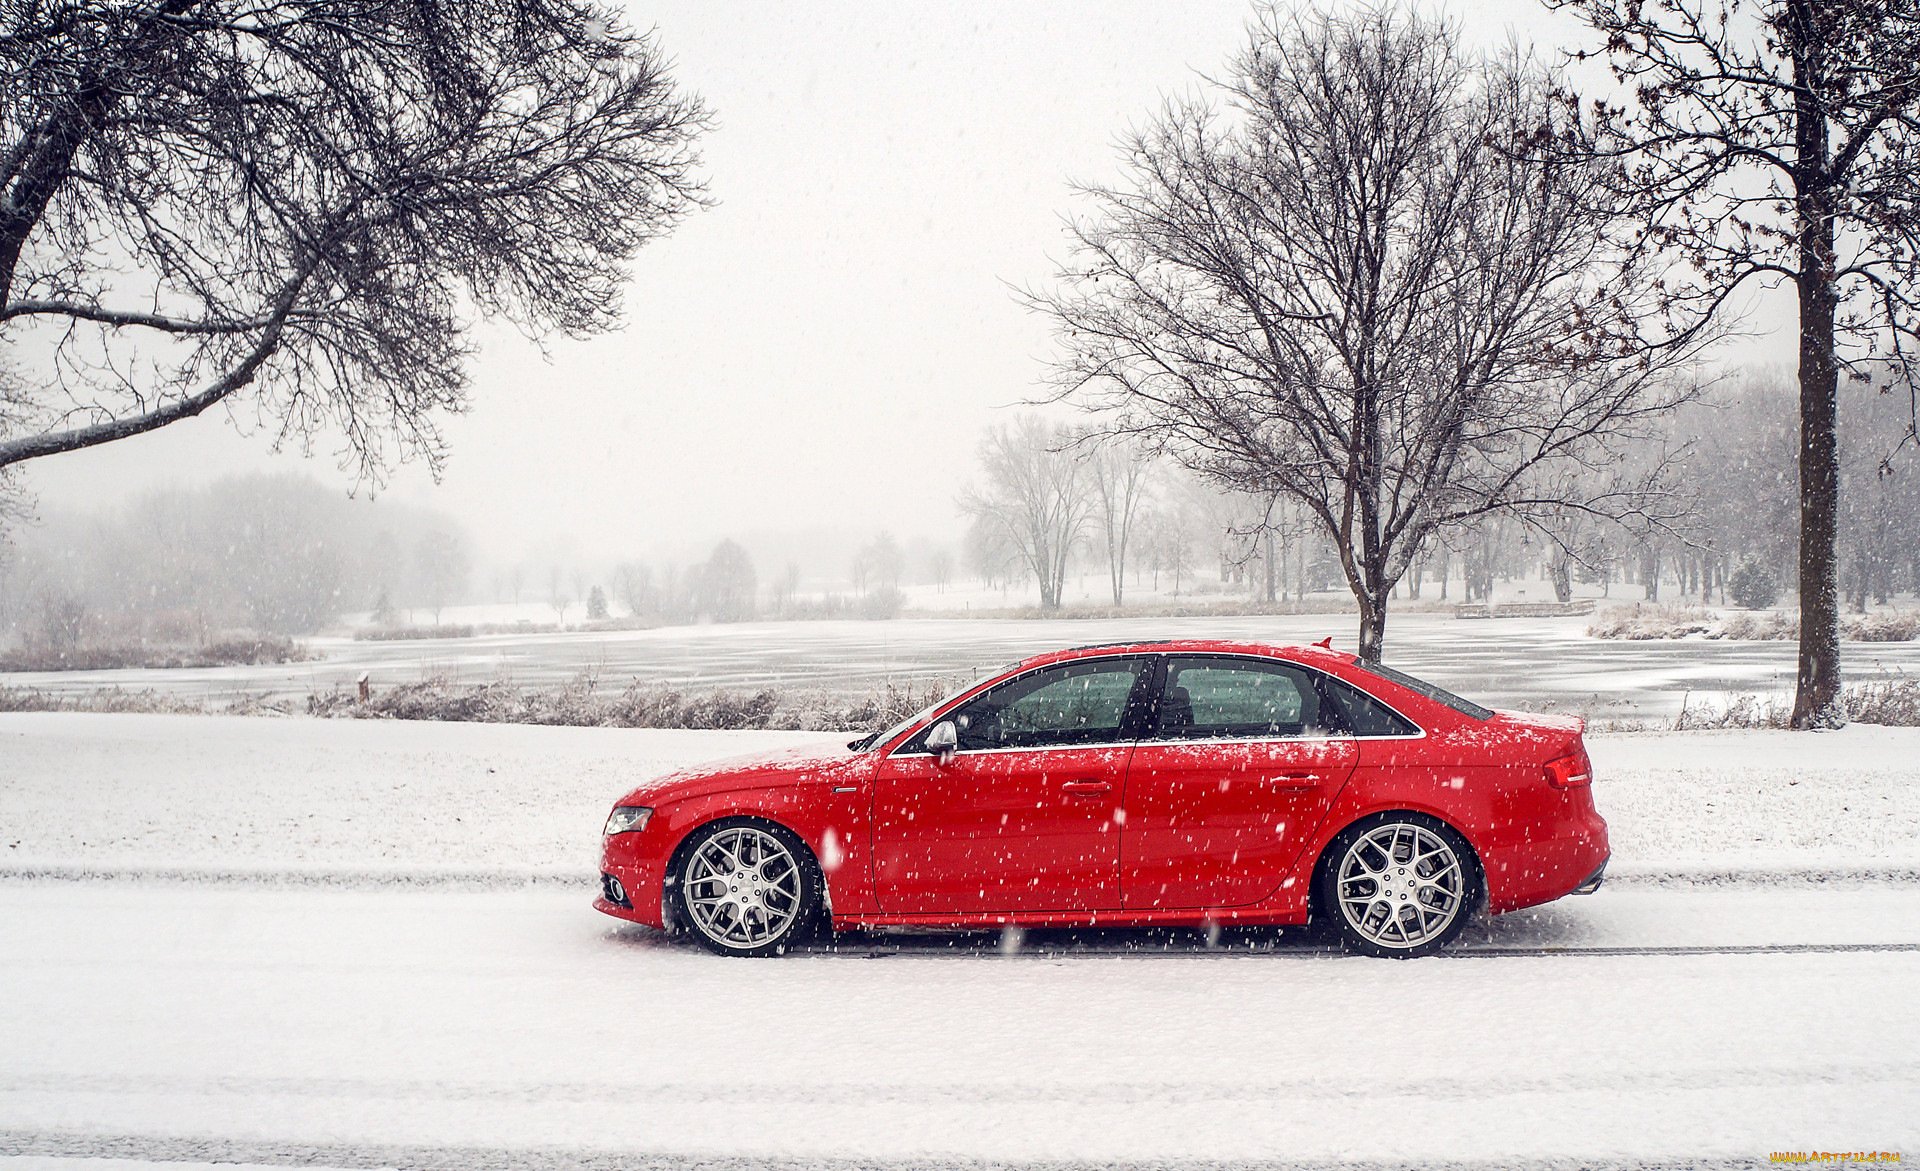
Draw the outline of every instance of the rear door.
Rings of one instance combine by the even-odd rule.
[[[1257,902],[1274,891],[1355,767],[1358,752],[1352,737],[1331,730],[1341,725],[1338,712],[1324,711],[1314,673],[1280,660],[1254,657],[1186,655],[1168,657],[1146,732],[1130,758],[1124,802],[1125,832],[1121,870],[1123,904],[1127,909],[1232,907]]]
[[[1120,802],[1139,711],[1151,682],[1150,659],[1141,655],[1075,660],[1036,670],[997,685],[949,714],[959,729],[959,749],[945,765],[924,750],[924,730],[887,757],[876,774],[873,827],[876,893],[883,912],[950,914],[1113,909],[1119,907]]]

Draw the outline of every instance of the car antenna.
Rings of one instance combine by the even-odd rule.
[[[1324,649],[1331,650],[1332,635],[1312,643],[1313,646]]]

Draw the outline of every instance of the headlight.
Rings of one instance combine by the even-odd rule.
[[[653,812],[652,808],[637,806],[618,806],[613,809],[605,825],[604,833],[609,836],[621,833],[638,831],[644,828]]]

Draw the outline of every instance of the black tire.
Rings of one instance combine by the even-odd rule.
[[[1337,934],[1344,951],[1375,957],[1405,959],[1433,954],[1453,940],[1464,928],[1484,898],[1484,876],[1478,857],[1461,834],[1439,819],[1415,812],[1390,812],[1365,818],[1336,835],[1323,853],[1315,876],[1314,921],[1323,922]],[[1353,865],[1358,869],[1381,868],[1378,881],[1356,873],[1343,881],[1342,873],[1357,845],[1366,841]],[[1457,868],[1457,888],[1447,890],[1447,864]],[[1445,847],[1446,855],[1420,854],[1437,842]],[[1383,837],[1395,843],[1391,856],[1381,845]]]
[[[673,925],[719,955],[748,957],[778,955],[817,934],[823,901],[824,878],[815,857],[795,833],[773,822],[744,817],[719,820],[696,829],[675,853],[670,872]],[[778,850],[762,848],[777,842]]]

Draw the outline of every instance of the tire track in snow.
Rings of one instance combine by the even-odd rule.
[[[930,941],[922,945],[882,939],[871,943],[839,943],[797,950],[796,954],[833,955],[878,959],[900,956],[949,954],[958,958],[973,957],[1051,959],[1083,957],[1114,958],[1192,958],[1200,955],[1263,960],[1345,958],[1337,943],[1301,942],[1209,947],[1198,941],[1192,944],[1149,942],[1137,944],[1027,944],[1011,952],[983,945],[952,944]],[[1777,955],[1841,953],[1920,953],[1920,941],[1908,942],[1866,942],[1693,945],[1454,945],[1428,958],[1457,960],[1562,957],[1655,957]]]
[[[865,1158],[665,1154],[569,1147],[444,1147],[340,1143],[297,1143],[216,1138],[0,1130],[0,1156],[160,1162],[229,1163],[368,1171],[389,1168],[410,1171],[590,1171],[746,1171],[892,1171],[901,1167],[927,1171],[1091,1171],[1096,1168],[1123,1168],[1127,1171],[1493,1171],[1506,1168],[1533,1171],[1722,1171],[1754,1168],[1757,1157],[1591,1158],[1572,1156],[1507,1157],[1483,1160],[1245,1160],[994,1160],[915,1155],[892,1158]]]
[[[403,1078],[205,1076],[101,1073],[0,1076],[0,1094],[364,1099],[414,1102],[605,1103],[613,1110],[664,1105],[755,1104],[817,1106],[909,1105],[918,1106],[1056,1103],[1071,1106],[1297,1102],[1304,1099],[1373,1098],[1381,1093],[1377,1081],[1332,1075],[1239,1081],[1016,1082],[827,1082],[798,1084],[787,1082],[466,1082]],[[1920,1085],[1920,1065],[1831,1063],[1713,1070],[1648,1069],[1582,1076],[1583,1084],[1593,1090],[1654,1092],[1775,1087]],[[1533,1093],[1552,1088],[1557,1078],[1522,1074],[1466,1082],[1454,1077],[1415,1078],[1394,1083],[1393,1094],[1436,1100],[1468,1100]]]
[[[276,868],[140,865],[105,866],[91,863],[23,863],[0,866],[0,882],[142,883],[250,887],[293,887],[359,889],[440,889],[501,890],[534,887],[573,887],[590,893],[598,887],[593,872],[554,868],[346,867]]]

